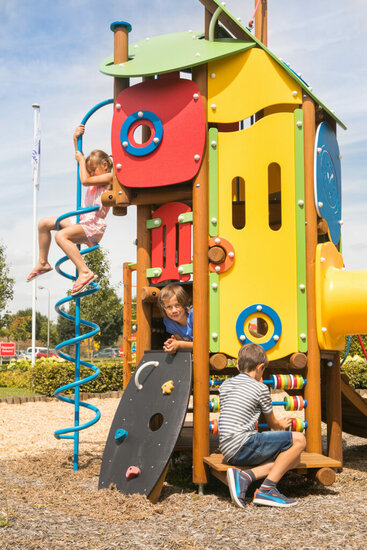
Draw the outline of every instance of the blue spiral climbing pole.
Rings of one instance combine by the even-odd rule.
[[[100,373],[98,367],[80,359],[80,343],[84,340],[95,336],[101,328],[95,323],[82,319],[80,311],[80,301],[83,297],[93,294],[101,288],[97,283],[92,282],[89,288],[75,297],[68,296],[58,301],[55,306],[55,310],[63,317],[75,323],[75,336],[57,345],[55,349],[62,358],[75,363],[75,370],[74,381],[60,387],[54,392],[54,396],[60,400],[74,405],[74,426],[53,432],[57,439],[74,439],[73,470],[78,470],[79,444],[79,432],[97,423],[101,415],[98,408],[80,400],[80,387],[96,378]],[[77,191],[76,210],[61,215],[56,222],[56,228],[60,229],[61,221],[75,215],[79,224],[81,214],[97,210],[98,206],[81,208],[82,188],[78,164],[77,175]],[[70,258],[64,256],[56,262],[55,269],[59,274],[73,281],[77,280],[78,272],[74,276],[62,270],[61,265]],[[80,124],[85,125],[88,120],[97,110],[106,105],[113,103],[113,99],[109,99],[95,105],[84,117]],[[93,411],[96,415],[89,421],[80,425],[80,406]],[[65,312],[61,306],[75,299],[75,316]],[[80,377],[81,366],[85,366],[93,371],[91,375],[82,379]],[[99,245],[90,247],[80,250],[80,245],[77,245],[82,256],[99,248]],[[74,357],[60,350],[69,345],[74,345]],[[90,332],[81,335],[81,325],[91,328]],[[82,152],[82,135],[78,139],[78,151]],[[68,390],[74,390],[73,398],[62,394]]]

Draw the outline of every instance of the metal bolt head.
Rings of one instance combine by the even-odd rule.
[[[121,169],[122,165],[119,163],[117,164],[116,165],[116,169],[119,169],[117,170]]]
[[[197,163],[199,161],[201,157],[200,156],[199,154],[195,154],[194,157],[194,159]]]
[[[139,111],[138,113],[138,117],[141,118],[145,115],[144,114],[143,111]]]
[[[262,312],[262,306],[261,305],[257,305],[256,310],[260,312],[261,310]]]
[[[193,96],[193,98],[196,102],[199,98],[199,94],[198,93],[194,93]]]
[[[243,333],[239,338],[242,342],[246,340],[246,337]]]
[[[153,140],[153,142],[157,144],[158,142],[159,144],[159,138],[158,137],[154,137]]]
[[[213,79],[216,77],[216,72],[215,74],[214,72],[210,74],[210,78]]]
[[[298,201],[298,206],[303,207],[304,206],[304,202],[302,199]]]
[[[126,141],[125,140],[122,144],[124,148],[127,148],[128,146],[128,142]]]
[[[217,220],[214,216],[212,219],[211,217],[211,223],[215,225],[216,223],[217,225]]]
[[[117,110],[120,110],[121,108],[121,104],[117,103],[115,106]]]

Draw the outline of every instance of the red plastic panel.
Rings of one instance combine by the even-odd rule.
[[[198,172],[203,155],[205,143],[205,115],[200,93],[195,83],[190,80],[175,78],[160,78],[156,80],[150,80],[125,89],[119,95],[115,104],[112,125],[112,152],[116,175],[121,184],[127,187],[141,188],[166,186],[191,180]],[[163,126],[163,136],[159,141],[159,145],[150,153],[144,156],[139,156],[128,153],[122,145],[120,132],[123,124],[130,115],[144,110],[153,113],[159,118]],[[154,127],[150,121],[141,118],[131,126],[128,135],[129,142],[135,147],[142,148],[151,144],[155,137]],[[133,138],[133,133],[139,125],[149,126],[151,134],[147,142],[139,146]]]
[[[162,222],[160,227],[152,229],[152,243],[151,264],[153,268],[159,267],[162,268],[162,274],[158,277],[151,278],[153,284],[169,280],[187,281],[191,276],[178,273],[178,267],[183,264],[187,264],[191,262],[191,223],[178,223],[178,215],[191,211],[191,208],[186,204],[178,202],[171,202],[160,207],[153,213],[153,218],[160,218]]]

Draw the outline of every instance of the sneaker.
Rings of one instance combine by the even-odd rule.
[[[233,468],[227,468],[227,479],[231,497],[232,501],[239,507],[245,508],[245,498],[246,492],[250,483],[246,478],[245,480],[241,474],[241,470]]]
[[[297,501],[294,499],[288,498],[283,495],[279,492],[277,488],[272,488],[268,490],[261,490],[261,488],[255,491],[254,499],[253,500],[254,504],[277,507],[290,507],[296,505]]]

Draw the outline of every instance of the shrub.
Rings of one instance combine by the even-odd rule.
[[[22,359],[10,362],[7,366],[7,370],[0,372],[0,387],[17,387],[31,389],[38,393],[43,395],[52,396],[55,390],[60,387],[74,381],[75,371],[75,364],[56,357],[51,358],[41,358],[36,360],[33,369],[30,360]],[[122,361],[113,359],[100,361],[95,360],[94,363],[100,370],[99,376],[95,379],[81,386],[81,391],[92,393],[102,393],[110,391],[117,391],[122,390],[123,384],[123,370]],[[93,371],[89,367],[81,366],[81,374],[80,378],[86,378],[92,375]],[[66,391],[66,393],[72,393],[73,389]]]
[[[11,370],[0,372],[0,387],[14,387],[30,389],[31,386],[30,381],[30,371],[24,371],[20,369]]]
[[[31,381],[33,390],[44,395],[52,396],[56,389],[74,381],[75,369],[74,363],[65,361],[61,361],[57,358],[51,359],[43,358],[36,361],[34,367],[31,371]],[[110,361],[93,362],[100,370],[99,376],[93,380],[81,386],[81,391],[93,393],[103,393],[109,391],[117,391],[122,389],[123,383],[123,369],[122,362]],[[92,375],[93,371],[89,368],[82,365],[80,371],[80,378],[86,378]],[[64,393],[72,393],[74,389],[71,389]]]
[[[367,388],[367,364],[364,358],[358,355],[353,356],[349,355],[346,359],[341,368],[341,372],[345,373],[348,376],[350,385],[354,387],[354,388],[363,389]]]

